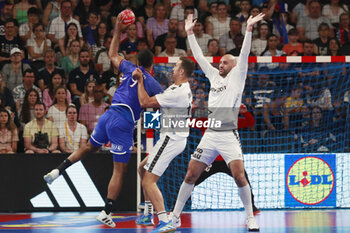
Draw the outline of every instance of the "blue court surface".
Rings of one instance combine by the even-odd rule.
[[[152,226],[146,227],[142,227],[135,224],[135,220],[140,213],[114,213],[113,218],[117,226],[116,228],[110,228],[101,224],[95,218],[99,212],[86,212],[82,213],[70,212],[66,213],[54,213],[10,214],[4,213],[0,215],[0,232],[27,233],[101,233],[113,232],[128,233],[134,232],[137,233],[147,233],[153,230]],[[306,232],[319,233],[327,233],[332,232],[336,233],[343,232],[350,232],[350,209],[328,209],[324,210],[269,210],[263,211],[256,217],[261,229],[260,232],[279,233],[302,233]],[[230,233],[247,232],[245,224],[245,213],[242,211],[215,211],[211,212],[193,212],[182,214],[182,226],[175,231],[178,233],[217,233],[215,232]]]

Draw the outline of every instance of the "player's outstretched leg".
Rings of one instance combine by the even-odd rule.
[[[246,223],[247,225],[248,231],[259,231],[259,226],[256,222],[253,212],[251,196],[251,191],[250,186],[247,181],[245,177],[244,170],[243,160],[234,160],[229,163],[229,165],[230,169],[237,185],[239,190],[239,195],[241,199],[244,206],[247,217]]]
[[[123,162],[114,162],[114,165],[113,174],[109,183],[108,187],[108,191],[106,203],[104,208],[101,212],[96,218],[99,221],[108,226],[113,228],[116,226],[112,219],[112,216],[111,211],[112,213],[114,203],[118,196],[120,192],[123,182],[123,178],[125,173],[127,169],[127,163]]]
[[[89,141],[85,146],[81,147],[79,147],[79,149],[75,151],[57,167],[43,177],[45,181],[49,184],[50,184],[62,174],[66,169],[76,162],[81,160],[88,152],[93,152],[98,150],[98,147],[93,146]]]
[[[144,188],[143,191],[145,202],[144,212],[136,221],[137,224],[146,226],[150,226],[154,225],[153,214],[153,206]],[[140,164],[138,168],[138,172],[140,176],[141,180],[142,180],[145,174],[146,170],[145,171],[144,166],[147,162],[148,158],[147,156]]]

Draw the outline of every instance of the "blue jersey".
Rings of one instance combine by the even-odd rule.
[[[119,67],[119,71],[123,73],[122,82],[120,86],[119,86],[114,94],[112,101],[112,106],[123,106],[127,107],[130,111],[132,116],[132,120],[135,122],[139,119],[142,111],[139,101],[138,97],[137,84],[137,80],[133,79],[132,72],[138,67],[131,62],[126,60],[122,60]],[[144,75],[144,83],[145,89],[149,96],[153,96],[163,92],[163,90],[159,83],[154,79],[150,73],[146,71],[143,67],[140,67]]]

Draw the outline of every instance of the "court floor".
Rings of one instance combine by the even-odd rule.
[[[75,212],[55,213],[43,213],[10,214],[6,213],[0,214],[0,232],[13,233],[108,233],[112,232],[125,233],[149,233],[154,227],[142,227],[135,224],[135,220],[140,213],[116,213],[112,216],[117,225],[117,228],[110,228],[99,223],[95,218],[98,212],[87,212],[79,213]],[[263,211],[257,216],[257,220],[261,227],[260,232],[277,233],[304,233],[308,232],[315,233],[329,233],[350,232],[350,209],[328,209],[324,210],[269,210]],[[247,232],[245,225],[245,215],[243,211],[212,211],[210,212],[191,212],[183,214],[181,218],[182,222],[182,227],[177,229],[177,233],[229,233]]]

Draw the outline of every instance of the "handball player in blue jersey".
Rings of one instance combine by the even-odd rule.
[[[111,213],[114,203],[118,196],[122,186],[123,176],[126,170],[131,153],[133,144],[133,133],[135,124],[140,117],[142,110],[138,99],[137,80],[133,79],[132,74],[137,66],[121,57],[118,53],[119,43],[121,31],[125,29],[126,26],[122,24],[122,20],[120,15],[118,15],[113,37],[110,48],[109,55],[113,65],[118,68],[120,72],[124,74],[121,84],[114,94],[110,109],[101,116],[86,146],[82,147],[75,151],[55,169],[43,177],[45,181],[50,184],[66,169],[74,163],[80,160],[88,153],[97,151],[103,145],[110,141],[111,143],[111,148],[110,150],[113,155],[114,167],[112,176],[108,188],[108,192],[105,207],[101,212],[97,219],[108,226],[116,227],[111,217]],[[159,83],[154,79],[150,73],[152,69],[153,59],[153,54],[148,50],[141,50],[138,55],[138,60],[139,66],[144,76],[144,85],[149,96],[153,96],[163,91]]]

